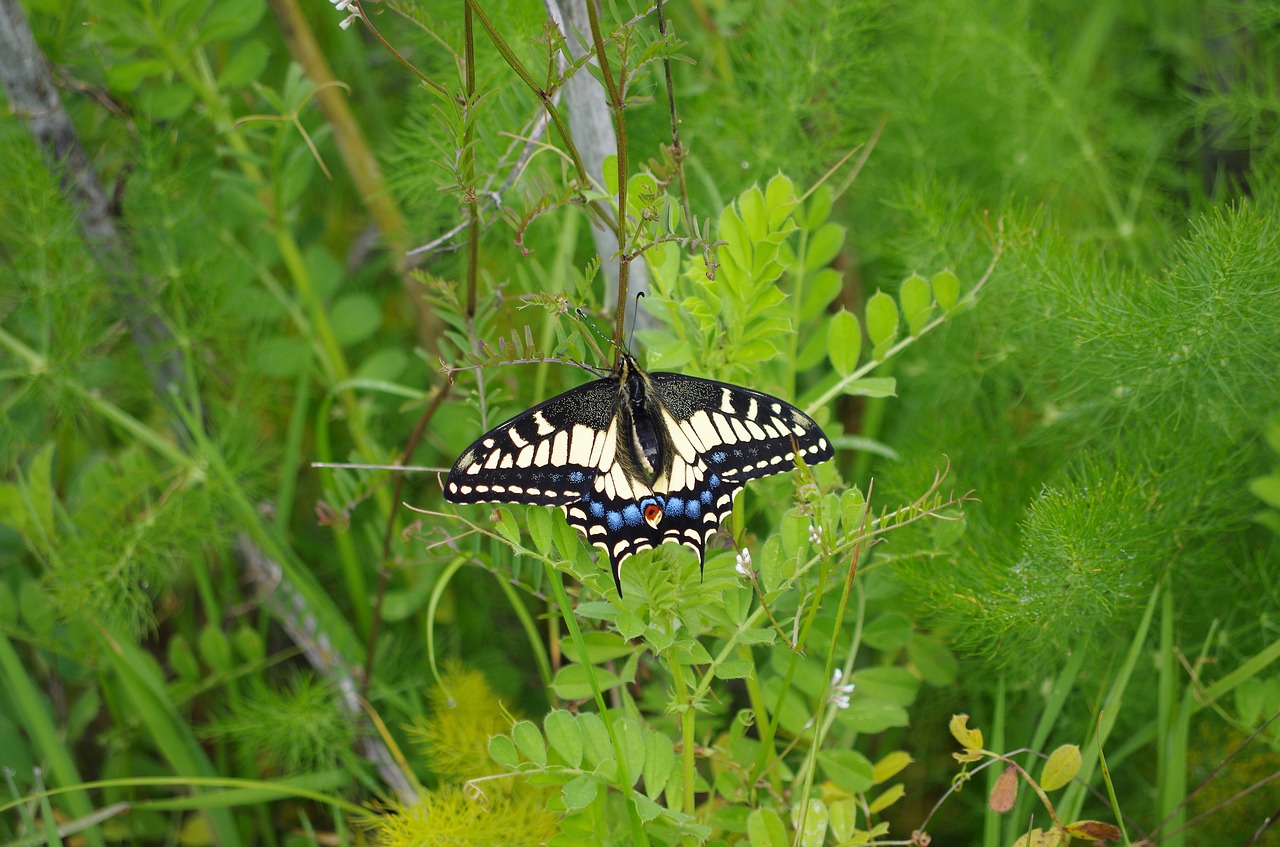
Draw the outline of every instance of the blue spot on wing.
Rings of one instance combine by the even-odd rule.
[[[685,513],[688,518],[692,519],[696,519],[701,516],[702,508],[702,504],[698,501],[693,499],[685,501]]]
[[[710,455],[710,459],[713,463],[720,464],[724,463],[727,459],[727,454],[723,451],[716,451]]]
[[[582,483],[585,477],[581,471],[573,471],[568,476],[569,482],[573,484],[578,484]]]
[[[666,500],[665,509],[665,513],[670,516],[679,516],[684,513],[685,501],[674,497],[670,497]]]
[[[642,520],[640,510],[636,504],[630,504],[622,511],[622,518],[628,525],[635,526],[640,524]]]
[[[612,511],[608,511],[605,516],[608,527],[611,531],[617,532],[623,527],[623,516],[620,512]]]
[[[605,512],[603,504],[599,502],[591,501],[589,505],[590,512],[593,517],[598,519],[604,517]]]

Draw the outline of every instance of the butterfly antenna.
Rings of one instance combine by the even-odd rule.
[[[614,340],[601,332],[590,319],[583,309],[579,307],[575,311],[582,324],[588,328],[592,334],[602,340],[611,347],[618,348]],[[594,347],[601,360],[605,359],[602,350],[593,342]]]
[[[634,337],[640,302],[641,298],[645,297],[645,292],[640,291],[635,294],[635,305],[633,309],[632,322],[631,328],[628,335],[627,346],[628,349],[634,349]]]

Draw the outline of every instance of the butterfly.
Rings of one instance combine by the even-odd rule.
[[[792,469],[798,456],[810,465],[827,461],[835,454],[830,441],[813,418],[779,398],[741,386],[674,373],[645,373],[632,356],[624,355],[613,373],[547,400],[486,432],[460,455],[443,485],[445,499],[457,504],[497,502],[542,504],[562,507],[569,524],[608,555],[616,590],[622,595],[621,566],[626,558],[667,541],[694,549],[702,566],[706,544],[732,510],[734,498],[747,481]]]

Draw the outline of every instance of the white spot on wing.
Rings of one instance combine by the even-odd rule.
[[[591,451],[597,436],[596,431],[582,424],[575,424],[572,431],[569,453],[569,462],[574,465],[583,466],[589,466],[591,461]]]
[[[535,449],[533,445],[528,445],[522,449],[516,460],[516,464],[522,468],[530,467],[533,461]]]
[[[535,413],[533,419],[537,426],[537,434],[544,437],[549,435],[555,431],[555,428],[546,420],[541,411]]]
[[[712,419],[723,444],[732,444],[737,443],[738,439],[734,432],[729,420],[723,415],[717,413]]]
[[[696,456],[698,447],[690,440],[689,432],[684,429],[682,423],[675,420],[664,408],[661,413],[663,424],[666,428],[674,446],[679,454],[687,461],[692,461]]]
[[[569,450],[569,435],[567,431],[562,430],[555,435],[552,445],[552,455],[551,460],[552,464],[558,467],[564,466],[568,460]]]
[[[710,417],[705,410],[698,410],[688,421],[702,444],[704,450],[711,448],[720,442],[719,435]]]
[[[514,426],[508,430],[508,435],[513,444],[518,448],[522,448],[529,443],[517,430]]]
[[[720,410],[731,415],[736,413],[732,403],[732,393],[727,387],[722,390],[722,399],[720,407]]]

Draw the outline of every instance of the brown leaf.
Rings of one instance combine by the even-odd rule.
[[[1073,837],[1083,839],[1118,841],[1121,834],[1117,827],[1100,821],[1086,820],[1068,824],[1063,828]]]
[[[999,776],[989,796],[989,806],[995,813],[1005,813],[1011,810],[1016,799],[1018,784],[1018,774],[1014,767],[1008,767]]]

